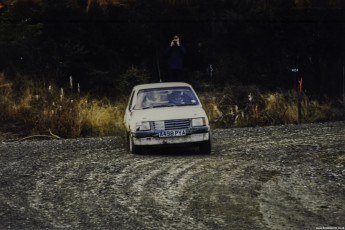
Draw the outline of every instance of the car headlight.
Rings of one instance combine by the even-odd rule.
[[[196,118],[192,119],[192,124],[193,128],[195,126],[206,126],[206,120],[203,116],[202,118]]]
[[[139,130],[142,131],[146,131],[151,129],[150,124],[150,122],[148,121],[145,121],[141,122],[141,123],[139,127]]]

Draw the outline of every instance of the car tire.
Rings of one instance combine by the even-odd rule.
[[[124,145],[124,146],[127,151],[129,151],[129,132],[125,131],[123,135]]]
[[[134,142],[133,138],[134,138],[132,134],[129,134],[129,152],[133,154],[140,154],[141,152],[140,146],[135,145]]]
[[[211,136],[210,134],[210,137],[208,141],[204,141],[199,144],[199,151],[201,154],[205,154],[206,155],[211,154],[212,147]]]

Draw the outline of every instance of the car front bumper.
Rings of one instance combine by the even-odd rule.
[[[157,132],[151,131],[136,131],[134,134],[133,140],[135,145],[142,145],[140,146],[149,145],[159,145],[178,144],[182,144],[195,143],[199,142],[208,141],[210,138],[210,130],[208,126],[203,127],[188,129],[187,131],[187,135],[185,136],[173,137],[159,137]]]

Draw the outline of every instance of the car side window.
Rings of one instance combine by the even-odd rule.
[[[131,95],[129,104],[128,108],[129,112],[131,109],[134,96],[134,90]]]

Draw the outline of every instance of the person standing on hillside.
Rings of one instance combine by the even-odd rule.
[[[168,60],[168,71],[167,80],[170,81],[183,81],[182,77],[183,65],[183,59],[186,52],[184,46],[180,44],[180,40],[178,36],[176,34],[168,47],[167,46],[166,53]]]

